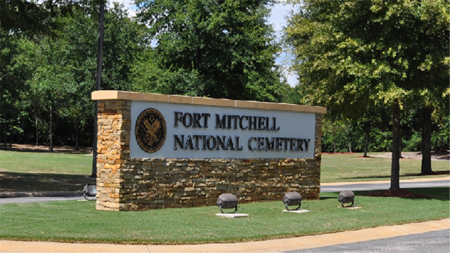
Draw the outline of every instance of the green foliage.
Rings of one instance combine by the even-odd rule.
[[[0,30],[4,30],[14,34],[23,34],[30,37],[40,34],[54,35],[54,31],[61,28],[58,18],[72,12],[73,8],[80,9],[87,9],[91,7],[106,3],[106,0],[31,0],[2,0],[0,3]]]
[[[341,152],[350,152],[349,148],[349,144],[352,152],[364,152],[365,132],[352,122],[348,126],[344,125],[334,125],[337,123],[330,123],[332,126],[324,126],[322,140],[322,152],[328,153]],[[369,134],[370,138],[368,149],[369,152],[391,152],[392,148],[392,133],[389,129],[381,130],[378,128],[372,128]],[[433,132],[431,140],[431,150],[438,151],[442,151],[449,150],[450,136],[447,130],[441,129]],[[420,151],[422,148],[422,139],[421,132],[415,130],[407,135],[403,135],[402,142],[402,151]],[[348,132],[347,128],[350,128],[350,133]]]
[[[192,94],[220,98],[241,99],[267,101],[279,101],[283,92],[287,87],[280,79],[280,73],[275,65],[274,56],[279,50],[279,46],[275,44],[273,31],[266,21],[269,11],[267,6],[272,4],[272,0],[258,1],[243,1],[227,0],[223,1],[201,0],[171,1],[161,0],[140,0],[136,2],[140,10],[138,17],[149,25],[151,34],[158,43],[153,52],[148,52],[152,57],[146,57],[146,65],[151,65],[151,68],[162,75],[142,73],[143,66],[136,66],[135,81],[139,83],[138,90],[173,92],[188,92],[182,94]],[[158,84],[169,81],[169,88],[163,88]],[[185,74],[189,77],[185,79],[180,76]],[[176,85],[172,84],[178,80],[182,81]],[[156,83],[156,87],[151,87],[151,83]]]
[[[180,1],[139,1],[140,19],[153,26],[148,27],[129,18],[123,7],[116,5],[106,9],[102,88],[173,94],[321,105],[328,106],[327,120],[336,125],[344,124],[345,129],[324,129],[323,152],[348,152],[350,144],[352,151],[361,151],[364,147],[364,135],[370,134],[370,151],[387,151],[391,149],[389,140],[391,104],[394,100],[401,102],[403,147],[407,149],[422,148],[419,137],[423,116],[419,113],[426,107],[432,108],[432,150],[449,149],[448,62],[448,3],[442,0],[432,1],[384,1],[372,0],[350,1],[304,1],[301,11],[291,17],[286,38],[298,56],[295,67],[300,74],[300,84],[292,88],[280,78],[280,73],[273,61],[280,48],[274,41],[274,34],[267,22],[268,9],[275,1],[235,1],[190,0]],[[46,142],[50,132],[50,114],[54,119],[52,124],[57,144],[74,144],[78,139],[86,144],[93,140],[89,128],[93,121],[93,104],[89,95],[95,88],[97,58],[98,6],[105,0],[48,0],[38,1],[12,0],[0,2],[0,141],[29,142]],[[156,48],[150,47],[150,38],[157,42]]]
[[[102,1],[87,0],[83,1],[47,1],[34,7],[44,11],[56,11],[51,21],[56,25],[48,27],[49,31],[41,31],[33,28],[24,36],[12,28],[8,30],[2,26],[0,40],[1,49],[0,60],[1,65],[0,76],[0,95],[4,99],[0,99],[0,120],[8,120],[8,125],[0,125],[0,136],[6,127],[9,135],[13,133],[9,129],[17,129],[28,134],[28,142],[32,133],[37,141],[46,141],[50,133],[55,131],[59,146],[67,142],[78,145],[78,140],[88,143],[92,140],[91,131],[85,131],[88,125],[92,125],[94,114],[94,104],[90,97],[92,92],[96,87],[98,23],[98,12],[97,7]],[[103,59],[102,89],[131,90],[130,72],[132,64],[137,56],[148,44],[145,27],[130,19],[123,7],[116,4],[111,8],[106,10],[105,15],[106,20]],[[26,15],[19,8],[15,18],[27,19]],[[17,27],[17,31],[25,28]]]
[[[32,76],[33,67],[30,60],[23,57],[21,53],[30,48],[30,43],[22,35],[15,36],[10,34],[6,31],[0,29],[0,143],[5,142],[10,140],[11,136],[14,132],[22,132],[23,128],[18,123],[26,117],[27,113],[22,110],[25,105],[19,101],[22,93],[28,89],[26,82]]]
[[[448,82],[449,78],[448,66],[450,47],[450,32],[448,28],[450,23],[449,2],[444,0],[361,0],[357,1],[337,0],[333,1],[319,0],[294,1],[300,3],[301,9],[290,17],[289,25],[286,31],[286,39],[293,49],[296,56],[294,67],[299,75],[305,103],[326,106],[328,110],[328,117],[335,120],[363,121],[366,136],[370,131],[370,119],[366,113],[379,112],[387,106],[392,109],[392,172],[391,189],[399,189],[399,163],[401,147],[401,111],[412,104],[419,108],[424,107],[425,120],[433,110],[440,111],[449,96]],[[428,147],[430,132],[429,128],[431,123],[427,119],[422,137],[423,147]],[[424,150],[424,171],[432,171],[428,164],[430,149]]]
[[[10,31],[14,33],[33,33],[46,31],[50,30],[48,26],[53,27],[56,23],[52,19],[51,10],[42,6],[31,1],[19,0],[12,0],[6,1],[2,0],[4,1],[0,1],[0,29],[3,30]],[[43,4],[52,4],[53,1],[47,1]]]
[[[204,85],[197,70],[193,69],[189,70],[181,68],[165,68],[161,66],[158,61],[155,61],[157,54],[154,49],[148,48],[139,58],[135,63],[132,70],[133,91],[146,92],[165,94],[179,94],[193,96],[199,96],[203,93]]]
[[[359,121],[341,121],[331,120],[327,117],[324,118],[323,125],[322,148],[322,152],[350,152],[349,144],[352,152],[363,152],[365,143],[365,133],[369,134],[368,152],[392,152],[392,138],[391,123],[387,116],[390,114],[390,110],[382,110],[376,111],[372,110],[367,112]],[[419,105],[413,106],[407,104],[402,112],[401,130],[402,128],[402,147],[403,151],[422,151],[422,112]],[[444,110],[436,110],[433,114],[432,121],[431,150],[438,151],[450,150],[449,116],[442,116],[439,112]]]
[[[382,102],[389,103],[398,101],[402,104],[417,91],[426,91],[427,95],[441,99],[448,85],[448,73],[445,61],[449,51],[449,21],[448,4],[445,0],[412,1],[408,0],[396,1],[363,0],[359,1],[341,1],[305,0],[299,13],[293,15],[290,19],[290,24],[287,30],[287,40],[293,47],[297,56],[295,68],[299,73],[301,86],[305,93],[305,102],[326,106],[333,109],[334,119],[340,114],[348,118],[356,119],[366,111]],[[422,95],[425,100],[428,96]]]

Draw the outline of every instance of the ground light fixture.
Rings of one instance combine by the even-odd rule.
[[[96,184],[89,184],[89,183],[85,185],[83,190],[84,198],[87,200],[95,200],[96,198],[97,193],[97,189]]]
[[[298,207],[290,210],[299,210],[301,205],[302,197],[300,193],[296,192],[288,192],[284,195],[283,202],[285,205],[287,210],[289,211],[289,206],[297,206],[298,204]]]
[[[345,191],[341,191],[338,198],[338,200],[341,204],[343,208],[344,206],[344,204],[347,203],[352,203],[346,207],[350,207],[353,206],[354,202],[354,198],[355,196],[354,192],[353,192],[349,190],[343,190]]]
[[[234,208],[234,212],[231,213],[235,213],[237,210],[237,201],[238,201],[237,197],[230,193],[224,193],[220,195],[217,200],[217,205],[219,206],[221,213],[224,213],[222,209],[227,209]]]

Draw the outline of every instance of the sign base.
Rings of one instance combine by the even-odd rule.
[[[299,214],[311,212],[309,210],[305,210],[303,209],[301,210],[283,210],[284,213],[297,213]]]
[[[216,216],[228,218],[239,218],[246,217],[250,216],[248,214],[236,213],[217,213]]]
[[[359,209],[363,207],[356,206],[348,207],[344,207],[340,206],[337,208],[349,209],[353,209],[351,210],[355,209]]]

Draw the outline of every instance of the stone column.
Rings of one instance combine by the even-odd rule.
[[[120,189],[122,189],[123,179],[123,175],[122,171],[123,167],[129,159],[130,148],[129,150],[131,123],[131,101],[119,100],[113,101],[98,101],[98,140],[97,149],[98,153],[97,160],[97,210],[108,210],[119,211],[120,207]]]

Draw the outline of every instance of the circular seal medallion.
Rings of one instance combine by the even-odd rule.
[[[135,127],[135,133],[137,141],[140,147],[146,152],[153,153],[159,150],[165,142],[167,130],[166,129],[166,122],[162,114],[157,110],[153,108],[150,108],[145,110],[141,113],[137,119]]]

